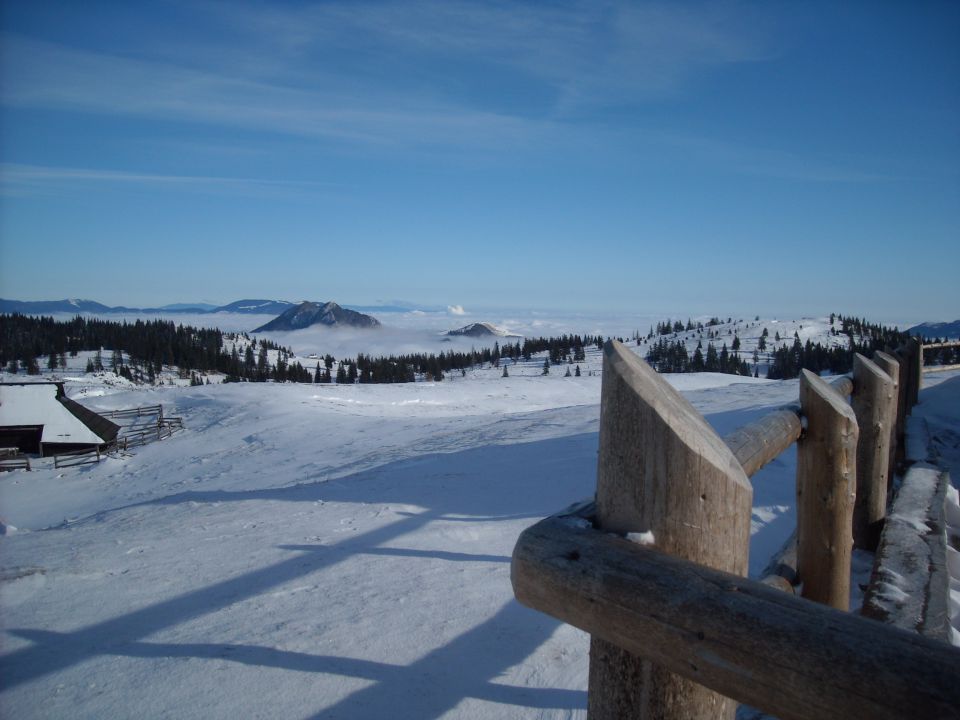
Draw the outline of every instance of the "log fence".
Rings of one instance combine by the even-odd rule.
[[[0,471],[10,471],[20,469],[31,471],[30,457],[22,453],[15,447],[9,448],[0,448]]]
[[[183,429],[183,422],[181,417],[165,417],[154,423],[141,424],[124,427],[122,434],[118,435],[115,444],[118,449],[124,450],[143,445],[169,437],[175,432]]]
[[[135,408],[103,411],[98,411],[98,414],[104,417],[114,419],[122,419],[135,417],[151,416],[163,419],[163,409],[161,404],[150,406],[143,406]]]
[[[960,369],[960,364],[925,364],[929,358],[924,358],[921,353],[921,360],[922,372],[926,373]],[[923,344],[921,350],[922,352],[947,349],[956,348],[960,348],[960,341],[950,341],[946,342]],[[954,357],[956,358],[959,353],[955,352]]]
[[[92,447],[73,451],[69,451],[53,455],[54,463],[54,467],[58,469],[72,467],[88,464],[99,463],[103,456],[99,447]]]
[[[799,403],[777,410],[721,439],[691,405],[647,364],[615,340],[605,345],[596,496],[594,501],[539,522],[519,536],[510,572],[517,600],[591,633],[588,709],[590,718],[731,718],[741,701],[782,718],[954,717],[960,702],[960,651],[945,644],[848,612],[852,547],[876,549],[907,414],[917,401],[922,380],[923,348],[915,339],[893,353],[876,353],[873,361],[857,354],[852,374],[829,381],[803,370],[799,383]],[[746,579],[752,497],[749,477],[797,442],[797,529],[759,582]]]

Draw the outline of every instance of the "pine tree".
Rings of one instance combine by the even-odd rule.
[[[690,372],[702,372],[705,368],[705,362],[700,342],[698,345],[693,354],[690,364]]]
[[[503,371],[501,377],[503,378],[507,378],[510,376],[509,375],[506,363],[503,366]]]
[[[716,349],[712,343],[708,343],[705,363],[704,366],[705,371],[710,372],[720,372],[720,364],[718,355]]]
[[[547,358],[545,358],[543,367],[542,371],[542,375],[547,375],[549,374],[550,366],[550,361],[548,356]]]
[[[581,377],[581,373],[580,366],[576,364],[574,374],[577,377]]]
[[[257,380],[261,382],[266,381],[268,374],[268,357],[266,345],[261,342],[257,360]]]
[[[566,370],[564,377],[571,377],[572,375],[572,374],[569,367],[567,367]]]

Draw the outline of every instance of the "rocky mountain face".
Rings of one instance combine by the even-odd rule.
[[[351,310],[343,308],[334,302],[320,303],[306,301],[287,310],[273,320],[256,329],[252,332],[286,331],[297,330],[319,324],[332,327],[376,328],[380,326],[379,321],[368,315]]]
[[[512,337],[508,333],[500,329],[489,323],[483,322],[478,322],[470,324],[458,329],[448,331],[445,335],[452,336],[461,336],[478,338],[491,337]]]

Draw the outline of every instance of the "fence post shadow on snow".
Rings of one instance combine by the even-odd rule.
[[[517,540],[511,570],[517,600],[591,633],[589,717],[731,718],[739,701],[784,718],[839,718],[948,717],[960,706],[960,651],[944,643],[847,612],[852,546],[875,550],[883,524],[894,461],[901,456],[906,415],[917,400],[922,377],[922,346],[917,342],[870,360],[858,354],[852,375],[829,382],[807,371],[801,373],[799,403],[769,414],[721,439],[678,392],[629,350],[613,340],[605,348],[596,498],[531,526]],[[760,582],[746,578],[752,496],[750,476],[797,442],[797,531]]]

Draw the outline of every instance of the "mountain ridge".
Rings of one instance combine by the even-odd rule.
[[[475,338],[488,337],[520,337],[520,336],[512,334],[487,322],[475,322],[454,330],[450,330],[444,333],[445,336],[454,337],[471,337]]]
[[[158,307],[147,307],[109,306],[90,299],[76,299],[25,301],[0,298],[0,313],[40,314],[45,313],[87,313],[96,314],[151,313],[207,314],[224,313],[279,315],[300,303],[286,300],[254,298],[237,300],[223,305],[216,305],[209,303],[172,303]],[[401,313],[424,309],[424,307],[395,304],[379,305],[356,305],[350,304],[342,307],[362,313],[377,312]]]
[[[334,302],[330,301],[323,303],[306,301],[290,308],[269,322],[253,330],[252,332],[291,331],[302,329],[319,324],[330,327],[343,326],[362,328],[373,328],[380,327],[380,322],[371,316],[344,308]]]
[[[907,332],[913,335],[917,335],[928,339],[937,338],[956,339],[960,338],[960,320],[956,320],[951,322],[927,322],[919,324],[909,328]]]

